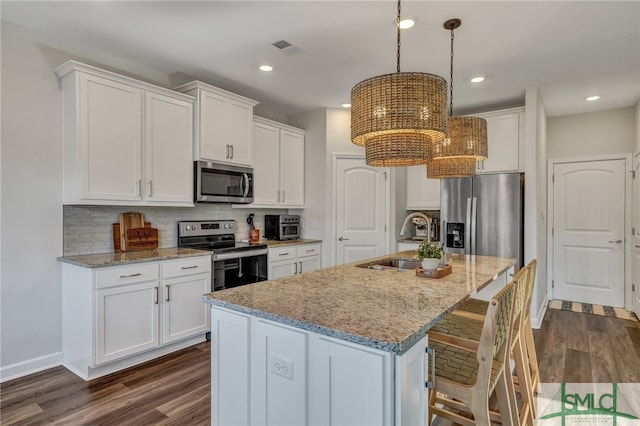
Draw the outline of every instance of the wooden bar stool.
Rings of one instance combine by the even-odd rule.
[[[510,343],[510,353],[515,362],[516,377],[512,377],[515,388],[521,396],[522,405],[518,411],[521,424],[533,425],[536,415],[534,384],[532,380],[532,364],[527,351],[536,349],[531,345],[527,345],[527,325],[529,328],[528,332],[532,336],[530,325],[530,310],[532,290],[535,277],[531,276],[531,270],[535,271],[536,264],[535,260],[526,267],[522,269],[515,275],[514,281],[516,288],[516,302],[514,307],[513,326]],[[469,347],[480,338],[479,328],[484,317],[483,307],[488,307],[488,303],[480,300],[473,300],[463,305],[470,310],[457,310],[446,317],[428,332],[430,340],[455,345]],[[535,366],[537,366],[537,360],[533,359]]]
[[[434,415],[448,419],[456,423],[468,426],[475,425],[487,426],[492,422],[489,407],[489,399],[495,390],[498,402],[500,419],[504,425],[518,425],[517,415],[512,408],[512,402],[515,398],[512,381],[507,367],[509,344],[515,296],[516,292],[513,281],[496,294],[489,305],[482,328],[479,341],[475,343],[475,352],[436,341],[430,341],[429,345],[435,349],[435,386],[429,393],[429,426]],[[450,409],[470,412],[473,416],[472,420]]]
[[[528,271],[527,296],[525,301],[524,314],[525,314],[523,327],[524,344],[527,354],[528,361],[531,380],[530,381],[534,395],[540,393],[540,376],[531,321],[531,307],[533,291],[535,284],[537,265],[537,260],[533,259],[525,267]],[[488,302],[476,299],[468,299],[451,314],[482,321],[488,305]],[[517,389],[519,385],[519,378],[515,377]],[[535,412],[536,408],[534,403],[532,409],[536,419]]]

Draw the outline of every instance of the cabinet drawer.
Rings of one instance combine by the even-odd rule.
[[[298,258],[302,257],[318,255],[321,254],[321,244],[305,244],[297,246],[297,256]]]
[[[159,264],[156,262],[143,263],[127,266],[121,266],[96,270],[96,288],[102,288],[126,284],[155,280],[159,280]]]
[[[294,259],[297,257],[296,246],[289,246],[274,248],[268,248],[268,262],[283,260]]]
[[[162,263],[162,275],[163,279],[206,272],[211,272],[211,256],[203,256],[201,257],[197,257],[167,261]]]

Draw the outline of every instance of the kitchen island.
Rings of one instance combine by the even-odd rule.
[[[508,272],[516,263],[515,259],[461,255],[448,257],[453,273],[440,279],[417,278],[415,271],[391,269],[378,270],[359,267],[382,259],[373,259],[208,294],[203,299],[212,306],[212,424],[426,424],[425,398],[427,330],[464,300],[491,283],[506,284]],[[384,257],[406,258],[415,256],[415,250]]]

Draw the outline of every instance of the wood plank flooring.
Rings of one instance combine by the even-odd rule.
[[[5,383],[0,385],[0,425],[13,425],[69,424],[78,425],[210,425],[210,344],[203,343],[130,369],[86,383],[62,367],[58,367]],[[542,382],[640,382],[640,325],[634,321],[556,310],[548,310],[541,329],[534,331],[540,365]]]

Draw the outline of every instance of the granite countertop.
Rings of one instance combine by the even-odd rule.
[[[322,240],[310,239],[298,239],[296,240],[286,240],[282,241],[272,240],[262,240],[261,242],[266,244],[270,248],[285,246],[294,245],[310,244],[317,243],[322,243]]]
[[[151,250],[123,252],[85,255],[63,256],[57,258],[58,261],[73,264],[79,266],[91,268],[96,268],[114,266],[145,262],[158,261],[186,257],[204,256],[212,254],[210,251],[177,247],[175,248],[162,248]]]
[[[373,259],[318,270],[306,273],[206,294],[203,299],[207,303],[352,342],[390,352],[402,353],[423,337],[424,333],[471,294],[493,281],[495,277],[516,263],[517,259],[464,255],[448,255],[447,260],[452,266],[452,273],[440,279],[417,278],[415,271],[377,270],[360,268],[355,265],[372,262]],[[414,257],[416,251],[410,250],[379,258],[396,257]]]

